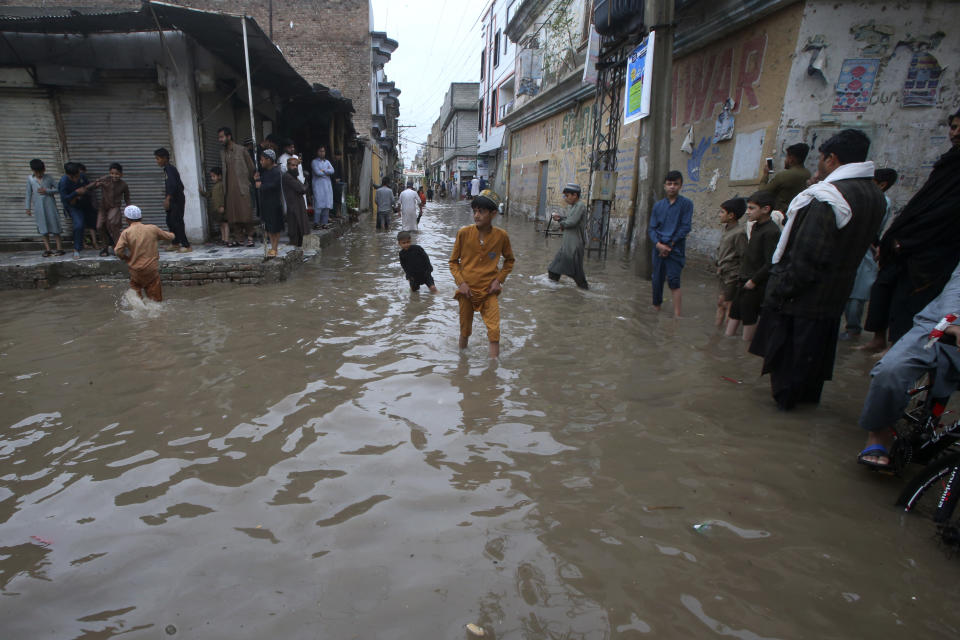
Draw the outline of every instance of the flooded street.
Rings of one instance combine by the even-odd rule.
[[[700,269],[687,267],[682,321],[650,309],[650,283],[634,276],[634,264],[615,255],[585,264],[591,290],[549,282],[545,268],[560,244],[517,217],[497,220],[510,234],[517,262],[501,296],[501,361],[489,362],[483,325],[478,316],[469,350],[458,353],[455,286],[446,264],[457,228],[472,221],[467,205],[428,205],[417,241],[430,254],[440,294],[411,294],[399,268],[395,233],[376,233],[368,219],[281,285],[168,288],[160,310],[132,310],[121,301],[127,283],[90,281],[42,292],[3,292],[0,316],[0,639],[69,638],[210,638],[357,639],[465,638],[465,623],[477,623],[499,639],[958,637],[959,560],[936,545],[931,524],[901,515],[892,505],[904,481],[868,473],[853,462],[864,438],[856,424],[872,359],[842,343],[835,375],[819,408],[777,413],[758,359],[712,329],[716,284]]]

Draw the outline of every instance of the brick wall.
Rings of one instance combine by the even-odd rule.
[[[292,66],[306,79],[338,90],[354,103],[353,123],[359,135],[370,136],[371,26],[369,22],[369,0],[285,0],[273,2],[273,38]],[[269,3],[263,0],[166,0],[171,3],[206,10],[249,15],[255,19],[266,34],[270,32]],[[140,10],[140,0],[33,0],[0,0],[0,15],[5,7],[34,7],[49,10],[56,7],[79,9],[101,9],[107,11]]]

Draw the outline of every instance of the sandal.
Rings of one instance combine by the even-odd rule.
[[[873,470],[893,469],[893,462],[891,454],[883,445],[877,444],[873,444],[862,450],[858,455],[857,462],[864,465]],[[872,461],[867,461],[865,457],[882,457],[887,458],[888,462],[884,464]]]
[[[100,249],[99,256],[104,257],[105,257],[109,256],[109,252],[107,248]]]
[[[42,257],[47,258],[45,257],[50,257],[54,255],[54,251],[46,250],[42,252]]]
[[[246,247],[255,247],[255,243],[252,239],[248,239],[246,243]]]
[[[241,246],[239,242],[233,241],[229,241],[225,246],[229,248],[235,248]]]

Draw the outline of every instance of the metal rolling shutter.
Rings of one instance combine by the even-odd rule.
[[[44,161],[48,173],[58,180],[62,173],[62,165],[59,137],[49,93],[43,90],[29,89],[1,89],[0,97],[0,138],[3,142],[4,153],[0,154],[0,238],[12,240],[30,239],[35,241],[38,237],[35,220],[25,215],[25,198],[26,180],[30,174],[29,161],[35,157]],[[58,211],[63,212],[57,197]],[[66,223],[61,216],[61,226]],[[69,224],[65,224],[65,230],[69,230]]]
[[[65,146],[68,160],[85,163],[90,180],[107,174],[111,162],[119,162],[124,168],[124,180],[128,183],[133,203],[140,207],[145,221],[165,228],[163,173],[156,164],[153,151],[162,146],[171,151],[171,161],[176,166],[176,159],[173,154],[165,92],[155,84],[143,82],[117,82],[95,89],[63,89],[60,95],[60,110],[66,137]]]
[[[210,168],[220,165],[220,153],[222,146],[218,141],[217,130],[224,126],[231,128],[234,132],[235,140],[238,144],[241,140],[236,137],[236,130],[234,120],[233,97],[225,98],[218,93],[205,93],[200,96],[202,124],[201,122],[203,145],[203,166],[205,182],[210,183],[206,176]]]

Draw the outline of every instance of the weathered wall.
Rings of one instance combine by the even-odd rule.
[[[713,253],[719,241],[717,211],[720,203],[736,195],[748,195],[758,189],[766,150],[774,146],[803,9],[801,3],[786,8],[728,37],[673,61],[673,103],[670,156],[672,169],[680,170],[684,175],[683,195],[693,200],[695,207],[693,228],[687,246],[700,253]],[[733,101],[734,132],[732,139],[713,142],[717,118],[728,98]],[[689,133],[692,141],[692,154],[682,151],[681,146]],[[739,179],[734,168],[735,153],[741,168]],[[753,148],[761,135],[763,152]],[[752,159],[747,164],[739,161],[744,155]],[[658,185],[651,185],[655,193]],[[745,169],[750,175],[744,178]]]
[[[926,179],[935,160],[950,147],[946,126],[946,117],[960,106],[960,38],[954,26],[960,23],[960,4],[945,1],[904,3],[871,1],[840,3],[811,0],[804,4],[803,21],[796,43],[795,62],[790,74],[779,135],[764,146],[768,155],[775,155],[790,144],[802,140],[815,147],[833,132],[850,126],[862,128],[871,139],[870,158],[880,167],[892,167],[900,173],[900,181],[888,193],[896,207],[904,205]],[[904,90],[915,54],[930,54],[943,71],[939,80],[939,91],[932,106],[904,107]],[[836,85],[846,59],[868,60],[861,67],[869,70],[860,79],[868,95],[862,96],[864,111],[845,111],[836,108]],[[804,50],[810,42],[825,44],[823,74],[806,72],[814,52]],[[875,84],[867,87],[872,64],[877,64]],[[813,149],[806,165],[813,170],[817,154]],[[934,63],[928,58],[919,60],[922,65]]]
[[[586,190],[589,179],[589,156],[592,149],[593,127],[593,100],[588,100],[576,106],[516,131],[511,132],[509,150],[510,166],[510,177],[508,198],[511,215],[522,215],[532,219],[537,211],[540,163],[548,161],[547,196],[547,211],[564,207],[561,195],[563,185],[569,182],[577,182]]]
[[[353,116],[354,125],[359,135],[369,135],[370,128],[371,72],[370,0],[288,0],[273,3],[273,38],[293,67],[306,79],[338,90],[353,101],[356,112]],[[244,14],[252,16],[266,33],[270,31],[269,3],[259,0],[169,0],[172,4],[239,15]],[[107,11],[140,10],[141,0],[33,0],[0,0],[0,14],[3,6],[86,9],[97,8]]]

